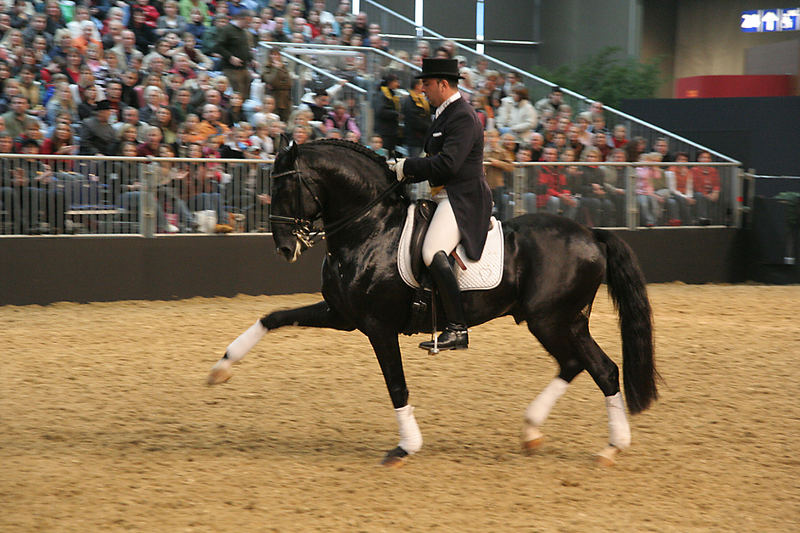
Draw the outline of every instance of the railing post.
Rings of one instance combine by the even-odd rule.
[[[512,187],[513,195],[513,216],[519,216],[525,214],[526,210],[524,194],[526,191],[526,178],[527,174],[526,167],[514,165],[512,177],[513,181]]]
[[[636,200],[635,188],[636,186],[635,173],[630,172],[629,168],[626,168],[625,178],[627,183],[625,191],[626,203],[626,224],[628,229],[632,230],[636,230],[638,225],[638,206]]]
[[[735,167],[733,170],[731,198],[732,221],[732,226],[740,230],[742,226],[743,194],[743,169],[740,167]]]
[[[157,163],[153,162],[144,165],[144,189],[143,194],[140,194],[140,232],[146,238],[153,238],[156,231],[156,212],[157,208],[156,191],[156,181],[159,167]]]

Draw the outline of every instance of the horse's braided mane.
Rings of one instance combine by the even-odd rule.
[[[342,147],[352,150],[365,156],[373,161],[383,168],[386,175],[393,177],[393,173],[389,168],[386,159],[372,150],[361,144],[354,142],[341,139],[320,139],[306,144],[310,145],[329,145]]]

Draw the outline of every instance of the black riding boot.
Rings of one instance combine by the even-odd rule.
[[[437,345],[439,350],[468,349],[468,335],[467,328],[460,291],[454,274],[444,251],[439,251],[434,256],[429,269],[432,279],[439,294],[447,321],[442,333],[438,336]],[[420,348],[431,350],[435,346],[432,340],[420,343]]]

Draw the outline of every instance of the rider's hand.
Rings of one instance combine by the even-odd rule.
[[[405,160],[405,158],[402,158],[395,161],[389,161],[388,164],[390,169],[396,173],[397,179],[398,181],[402,181],[405,176],[403,172],[403,168]]]

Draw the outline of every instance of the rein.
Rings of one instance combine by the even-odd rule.
[[[299,170],[295,168],[270,176],[272,179],[285,176],[297,175],[299,181],[311,195],[320,210],[313,220],[303,218],[273,215],[268,216],[270,221],[276,223],[293,225],[292,233],[304,245],[309,248],[316,244],[316,238],[324,231],[323,240],[350,226],[354,222],[368,212],[400,187],[405,181],[396,181],[366,205],[321,228],[314,227],[314,222],[321,217],[322,209],[322,204],[317,195],[309,185]],[[297,206],[302,205],[301,189],[297,188]]]

